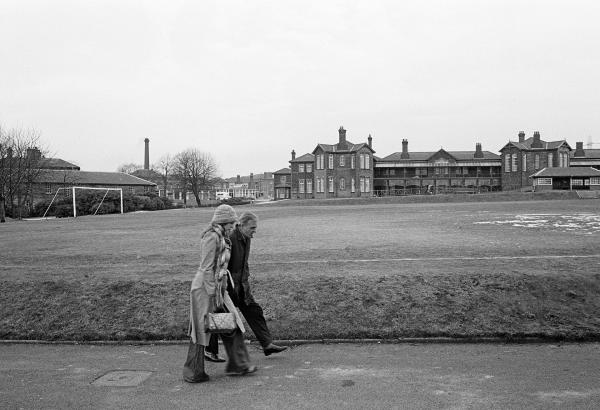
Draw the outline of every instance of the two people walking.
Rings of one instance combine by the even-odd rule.
[[[240,219],[240,224],[237,228],[238,219],[235,211],[230,205],[220,205],[216,209],[210,224],[201,234],[200,265],[192,282],[190,293],[190,322],[189,331],[190,341],[187,358],[183,370],[183,377],[186,382],[195,383],[209,381],[209,376],[205,373],[204,359],[215,361],[226,361],[218,356],[218,342],[215,335],[207,333],[204,325],[206,316],[210,313],[223,308],[234,314],[237,327],[231,334],[220,334],[228,357],[225,374],[232,375],[244,375],[253,373],[257,370],[256,366],[250,364],[249,354],[244,342],[243,333],[245,329],[240,315],[236,307],[240,309],[262,346],[265,355],[282,352],[286,347],[274,345],[263,314],[262,308],[255,302],[250,290],[249,281],[248,256],[250,248],[250,241],[257,227],[258,218],[253,213],[244,213]]]

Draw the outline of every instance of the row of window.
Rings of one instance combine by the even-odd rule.
[[[359,154],[359,169],[371,169],[371,158],[369,154]],[[320,154],[316,156],[316,169],[321,170],[325,169],[325,154]],[[328,158],[327,169],[334,169],[334,154],[329,154]],[[339,167],[346,167],[346,155],[339,155]],[[350,155],[350,169],[356,169],[356,155]],[[312,164],[307,164],[307,168],[306,172],[312,172]],[[299,172],[303,172],[303,164],[299,164]],[[310,165],[311,170],[307,170]]]
[[[585,179],[579,179],[573,178],[570,183],[574,186],[600,185],[600,177],[591,177],[589,180]],[[553,178],[536,178],[535,180],[537,185],[553,185]]]
[[[505,154],[505,172],[518,172],[518,156],[517,152],[512,154]],[[564,152],[558,152],[558,167],[563,168],[569,167],[568,153]],[[547,152],[547,167],[550,168],[554,167],[554,152]],[[528,154],[522,152],[522,160],[521,171],[527,171],[527,164]],[[534,166],[533,170],[540,169],[540,154],[534,154]]]
[[[326,185],[324,177],[319,177],[315,179],[317,193],[323,193],[325,192],[334,193],[335,187],[333,177],[328,177]],[[299,179],[299,186],[298,193],[312,193],[313,185],[312,187],[313,181],[310,179]],[[367,193],[371,191],[371,177],[359,177],[359,188],[361,193]],[[338,183],[338,190],[343,191],[347,190],[345,178],[339,178]],[[351,178],[349,188],[351,193],[356,193],[355,178]]]
[[[47,194],[51,194],[53,193],[52,188],[52,184],[50,183],[46,183],[45,186],[45,193]],[[135,188],[134,186],[130,186],[128,187],[129,193],[133,193],[135,192]],[[65,191],[67,196],[71,196],[71,189],[65,189],[62,191]],[[149,188],[148,186],[144,186],[144,192],[149,192]],[[59,187],[63,188],[67,188],[65,187],[59,184]],[[123,189],[127,189],[127,188],[125,188]]]
[[[421,167],[417,168],[376,168],[375,171],[377,177],[393,176],[408,177],[416,176],[427,177],[429,174],[434,175],[471,176],[492,176],[500,172],[499,167],[496,173],[494,171],[494,167],[439,167],[435,168]]]

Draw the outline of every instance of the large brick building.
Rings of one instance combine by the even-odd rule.
[[[338,142],[334,144],[319,143],[310,154],[306,154],[296,159],[293,153],[290,163],[291,175],[291,196],[295,198],[342,198],[368,196],[372,196],[373,166],[373,157],[372,138],[369,134],[368,142],[355,144],[346,139],[346,130],[341,126],[338,131]],[[307,172],[306,165],[310,166],[311,172]],[[307,194],[311,191],[312,195]]]
[[[531,175],[545,168],[568,168],[570,164],[570,153],[572,149],[565,140],[546,142],[541,139],[539,131],[534,132],[533,137],[525,139],[525,134],[522,130],[518,135],[518,141],[510,141],[500,150],[502,159],[502,190],[511,190],[529,188],[533,188],[533,182]]]
[[[383,196],[468,190],[471,192],[499,190],[501,185],[500,178],[500,156],[491,152],[482,150],[481,144],[477,143],[475,151],[447,151],[443,149],[430,152],[408,152],[408,139],[403,139],[402,144],[402,152],[397,152],[383,158],[377,158],[375,162],[374,183],[375,194]]]

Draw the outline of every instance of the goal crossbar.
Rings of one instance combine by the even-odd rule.
[[[97,187],[75,186],[72,187],[59,187],[56,192],[51,202],[45,212],[42,218],[46,217],[46,215],[51,206],[54,201],[60,190],[72,190],[73,206],[73,217],[77,217],[76,204],[76,189],[94,190],[107,191],[103,198],[96,211],[95,215],[97,212],[109,191],[120,191],[120,213],[122,214],[124,213],[123,200],[123,195],[122,188]]]

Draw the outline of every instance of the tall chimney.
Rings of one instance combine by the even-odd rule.
[[[518,134],[519,139],[519,143],[523,143],[525,139],[525,133],[524,131],[520,131]]]
[[[369,134],[368,139],[368,144],[371,149],[372,147],[372,138],[371,134]]]
[[[147,138],[145,138],[145,147],[144,166],[144,170],[149,170],[149,139]]]
[[[476,147],[474,155],[474,158],[483,158],[484,156],[482,150],[481,143],[476,143]]]
[[[407,139],[403,139],[402,142],[402,148],[401,159],[407,159],[409,158],[408,147],[408,143]]]
[[[341,125],[338,131],[339,135],[339,144],[343,146],[345,146],[346,142],[346,131],[343,127]]]
[[[543,147],[541,142],[540,135],[539,131],[535,131],[533,135],[533,141],[531,145],[531,148],[541,148]]]
[[[238,173],[236,180],[236,184],[238,184],[238,186],[241,182],[241,178],[239,174]]]
[[[295,160],[296,154],[294,150],[292,150],[291,154],[292,160]]]
[[[250,189],[254,189],[254,180],[253,173],[250,173],[249,182],[249,187]]]
[[[583,148],[583,142],[576,142],[576,149],[574,153],[574,156],[577,157],[583,157],[585,156],[585,152]]]

